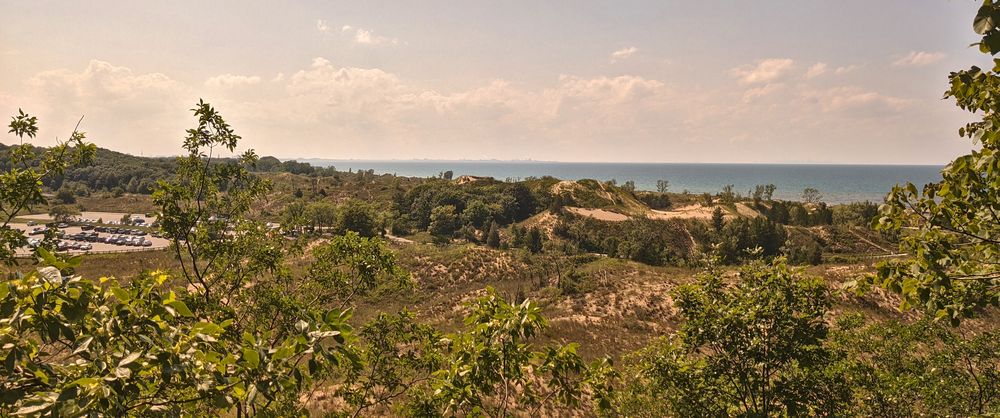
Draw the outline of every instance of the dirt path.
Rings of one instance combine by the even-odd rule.
[[[388,240],[394,243],[406,245],[407,244],[413,244],[414,242],[412,240],[396,236],[390,234],[386,234],[385,237]]]
[[[866,243],[884,252],[889,255],[895,255],[894,252],[871,241],[855,231],[853,228],[849,228],[848,231],[857,238],[861,241]]]

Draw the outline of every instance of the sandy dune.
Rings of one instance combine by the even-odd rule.
[[[604,221],[609,221],[618,222],[628,220],[629,216],[614,212],[602,209],[590,209],[575,207],[564,207],[567,211],[574,214],[593,218]]]
[[[706,207],[699,204],[695,204],[666,211],[660,210],[650,210],[647,216],[652,219],[703,219],[707,220],[711,219],[715,206],[711,207]],[[756,211],[742,203],[736,203],[736,209],[740,216],[747,217],[754,217],[761,215]],[[728,219],[734,218],[734,215],[724,210],[725,217]]]
[[[706,207],[699,204],[694,204],[666,211],[660,210],[651,210],[646,216],[652,219],[711,219],[714,207]]]

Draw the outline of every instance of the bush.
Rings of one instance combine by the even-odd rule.
[[[832,223],[838,225],[865,226],[871,225],[874,220],[878,215],[878,205],[869,201],[858,202],[842,205],[837,205],[832,208]]]
[[[843,379],[827,370],[834,355],[823,344],[829,331],[825,316],[831,305],[827,289],[821,280],[799,277],[784,264],[766,265],[758,262],[743,268],[737,281],[732,285],[726,284],[718,274],[710,273],[701,276],[697,283],[681,286],[674,294],[675,303],[683,318],[680,331],[661,340],[639,354],[635,360],[638,365],[629,375],[637,376],[620,398],[624,415],[648,416],[831,416],[844,405],[850,392],[843,389]],[[761,337],[760,330],[767,330],[766,338]]]
[[[455,206],[451,205],[445,205],[436,207],[432,210],[430,218],[429,231],[434,237],[438,237],[451,238],[454,234],[458,227],[458,218]]]
[[[591,292],[596,288],[596,284],[590,275],[573,269],[564,274],[559,280],[558,287],[563,295],[572,296],[579,295]]]
[[[64,187],[60,189],[56,196],[56,200],[63,204],[72,204],[76,202],[76,197],[72,191]]]
[[[668,209],[673,205],[668,195],[664,193],[644,192],[639,192],[634,195],[639,201],[645,204],[652,209]]]
[[[380,234],[379,228],[376,221],[376,215],[374,207],[369,204],[359,200],[352,199],[345,202],[339,209],[336,230],[339,234],[343,234],[349,231],[353,231],[364,237],[372,237]]]
[[[788,239],[783,249],[783,252],[787,258],[789,263],[803,265],[801,264],[818,265],[822,262],[823,247],[816,240],[809,236],[798,234],[800,235]]]

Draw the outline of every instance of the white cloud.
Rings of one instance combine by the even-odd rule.
[[[103,99],[118,101],[141,99],[153,94],[169,94],[180,85],[162,73],[135,74],[130,68],[119,66],[100,60],[91,60],[85,69],[78,73],[63,69],[41,72],[28,80],[28,85],[39,90],[45,94],[83,98],[99,96]]]
[[[399,44],[397,39],[376,35],[370,30],[359,28],[355,31],[354,41],[360,44],[376,45],[383,44]]]
[[[747,65],[731,69],[730,74],[737,78],[743,84],[751,84],[772,82],[780,79],[789,74],[794,67],[794,60],[787,58],[773,58],[760,60],[754,65]]]
[[[398,39],[384,36],[378,35],[372,30],[348,25],[343,25],[340,29],[341,33],[350,35],[353,42],[364,45],[385,45],[383,44],[397,45],[400,43]],[[330,27],[327,21],[320,19],[316,23],[317,30],[324,33],[331,33],[334,29]]]
[[[326,33],[327,32],[329,32],[330,28],[325,20],[321,19],[318,19],[316,23],[316,27],[318,31]]]
[[[397,45],[399,44],[399,39],[378,35],[373,30],[347,25],[343,25],[341,28],[341,33],[350,34],[353,42],[364,45],[382,45],[386,44]],[[325,33],[330,28],[328,28],[324,30]]]
[[[270,77],[226,73],[189,86],[162,73],[145,73],[95,60],[81,70],[46,71],[28,79],[24,92],[0,91],[0,110],[16,111],[16,104],[42,117],[43,127],[64,128],[86,113],[85,128],[97,145],[134,153],[165,154],[180,152],[179,142],[193,122],[189,110],[200,96],[211,102],[245,139],[241,147],[254,148],[262,155],[361,158],[530,158],[560,160],[593,160],[609,156],[617,160],[720,161],[719,147],[728,147],[727,161],[772,158],[776,146],[792,159],[888,139],[887,121],[910,114],[921,103],[856,86],[817,87],[805,76],[810,69],[792,70],[755,63],[736,82],[716,73],[720,81],[705,87],[679,85],[636,75],[602,76],[563,75],[535,88],[508,80],[490,80],[466,89],[446,90],[429,88],[412,79],[380,69],[343,66],[321,57],[302,69]],[[909,121],[893,133],[927,130],[927,125]],[[50,138],[66,132],[50,130],[39,136]]]
[[[256,85],[260,83],[261,79],[259,76],[250,76],[230,74],[217,75],[206,80],[205,86],[216,88],[226,88]]]
[[[742,102],[746,104],[750,103],[759,98],[767,96],[784,89],[785,85],[782,83],[777,83],[773,84],[767,84],[757,87],[751,88],[745,91],[742,98]]]
[[[857,69],[857,65],[850,65],[848,66],[842,66],[838,67],[834,70],[834,74],[837,75],[841,75],[846,74],[853,71]]]
[[[639,50],[635,47],[627,47],[615,51],[610,54],[610,62],[615,63],[628,58],[635,54]]]
[[[192,89],[161,73],[139,73],[129,68],[98,60],[91,60],[82,71],[63,69],[40,72],[24,82],[30,94],[19,97],[19,103],[29,103],[31,112],[37,114],[43,123],[39,138],[63,138],[80,117],[84,114],[83,130],[88,132],[88,138],[99,145],[136,153],[176,153],[183,133],[181,122],[197,98]]]
[[[892,64],[899,67],[912,66],[912,67],[929,65],[940,61],[944,59],[946,55],[941,52],[912,51],[897,60]]]
[[[806,91],[802,93],[806,101],[818,104],[823,111],[828,112],[847,111],[856,112],[860,115],[871,116],[877,116],[900,111],[904,109],[912,103],[908,100],[871,91],[855,86],[841,86],[823,90]]]
[[[809,67],[805,75],[806,79],[811,79],[817,77],[826,73],[827,71],[827,63],[819,62]]]

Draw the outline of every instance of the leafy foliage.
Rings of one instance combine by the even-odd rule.
[[[946,416],[983,416],[1000,412],[1000,340],[995,332],[963,335],[925,318],[910,324],[892,321],[885,323],[864,324],[860,314],[848,314],[839,319],[830,339],[830,348],[842,353],[844,358],[837,367],[836,371],[851,383],[852,401],[842,408],[853,415],[897,417],[929,415]]]
[[[40,186],[44,180],[60,175],[71,166],[87,164],[93,157],[96,148],[91,144],[85,142],[85,133],[78,130],[79,125],[71,132],[68,140],[40,153],[29,143],[24,143],[25,137],[32,140],[38,132],[37,118],[19,109],[18,114],[12,117],[8,131],[18,137],[20,145],[10,147],[7,151],[9,162],[0,174],[0,262],[6,265],[13,265],[15,250],[27,244],[25,235],[9,225],[17,214],[47,202]]]
[[[226,410],[233,406],[247,412],[295,400],[286,394],[299,391],[309,378],[296,365],[307,359],[314,364],[339,363],[343,358],[343,343],[350,328],[345,324],[346,316],[334,314],[300,323],[295,332],[276,338],[239,332],[233,318],[215,323],[188,307],[195,304],[186,293],[178,294],[163,285],[170,279],[162,272],[140,277],[121,288],[104,278],[97,282],[66,274],[80,259],[62,262],[41,250],[48,266],[3,284],[0,294],[0,336],[3,357],[0,408],[20,414],[80,415],[87,412],[115,415]]]
[[[385,247],[382,241],[376,239],[362,237],[352,231],[344,235],[333,237],[329,242],[321,244],[313,249],[312,254],[315,260],[308,268],[306,276],[309,289],[305,291],[316,300],[321,300],[328,304],[337,303],[344,309],[357,297],[366,296],[380,287],[397,288],[404,288],[410,285],[410,275],[396,264],[395,255]]]
[[[504,225],[525,219],[536,213],[543,206],[539,204],[539,198],[522,183],[506,183],[485,179],[481,179],[470,183],[458,184],[445,181],[434,181],[418,185],[407,192],[395,202],[400,212],[411,220],[419,229],[427,228],[431,221],[431,213],[434,208],[448,205],[454,206],[456,214],[460,216],[463,223],[471,225],[478,229],[484,229],[492,220]],[[456,225],[455,230],[459,229],[463,225]]]
[[[543,407],[552,407],[552,401],[559,405],[577,405],[586,389],[602,406],[608,394],[605,384],[610,373],[605,360],[600,360],[589,368],[577,353],[575,344],[547,347],[542,351],[533,351],[528,341],[536,336],[546,325],[538,307],[527,300],[514,307],[489,288],[486,296],[473,302],[465,323],[471,330],[443,338],[446,368],[434,373],[433,392],[413,407],[418,415],[449,415],[503,417],[520,410],[534,416]]]
[[[888,288],[903,295],[905,306],[916,306],[942,319],[957,323],[987,306],[1000,306],[1000,219],[997,214],[1000,209],[1000,153],[1000,74],[1000,59],[993,58],[996,65],[991,71],[974,67],[949,74],[950,86],[944,97],[953,99],[959,108],[982,115],[981,121],[972,122],[959,129],[959,135],[968,137],[981,146],[969,154],[957,158],[943,169],[941,181],[924,186],[920,191],[911,183],[894,187],[881,209],[877,227],[882,231],[901,234],[900,251],[911,255],[908,259],[883,262],[869,282]],[[1000,6],[987,0],[978,12],[973,25],[976,32],[984,36],[979,44],[981,52],[995,56],[1000,50],[1000,33],[996,26]]]
[[[826,372],[831,353],[822,345],[829,331],[825,318],[830,305],[826,287],[819,280],[799,278],[781,262],[768,265],[758,262],[743,267],[736,283],[728,285],[716,274],[708,272],[697,283],[680,287],[675,294],[675,302],[685,320],[679,332],[655,344],[639,355],[639,379],[626,394],[624,407],[644,409],[652,403],[681,416],[773,416],[826,415],[835,411],[846,395],[833,377]]]

